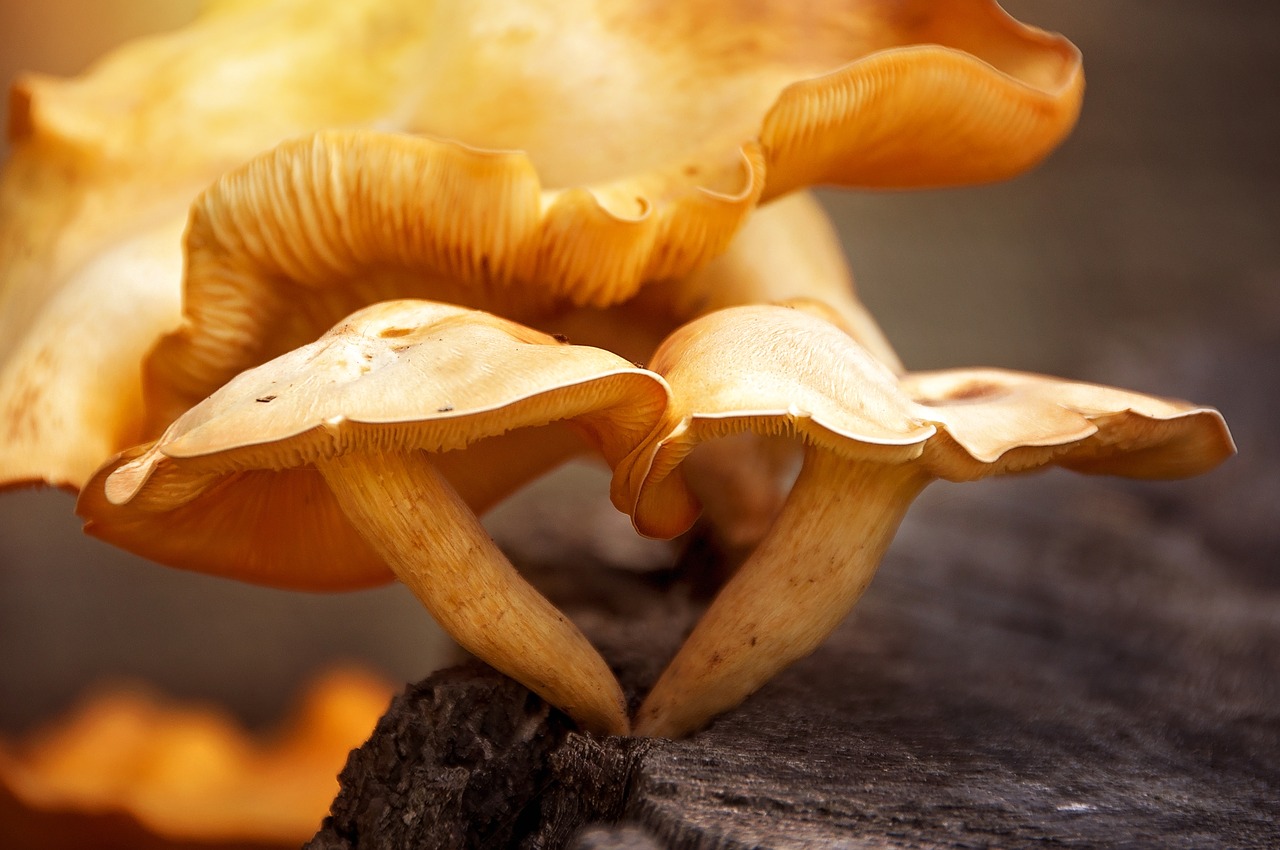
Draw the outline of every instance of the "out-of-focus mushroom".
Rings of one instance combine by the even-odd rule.
[[[1099,386],[998,370],[961,370],[896,377],[841,331],[811,312],[773,305],[722,310],[680,328],[656,353],[650,367],[667,378],[674,398],[662,431],[616,470],[614,503],[630,511],[639,531],[657,537],[681,532],[696,516],[698,504],[681,479],[680,463],[699,442],[745,431],[793,435],[805,444],[805,463],[780,515],[755,552],[723,588],[639,710],[636,732],[675,737],[689,733],[738,703],[783,668],[812,651],[848,613],[868,585],[905,512],[921,490],[936,478],[960,481],[1054,465],[1086,472],[1157,478],[1190,476],[1212,468],[1235,451],[1223,420],[1215,410]]]
[[[322,589],[374,583],[389,578],[388,568],[417,595],[441,626],[466,649],[534,690],[593,731],[620,733],[627,728],[620,689],[604,662],[573,625],[518,575],[437,468],[431,453],[453,452],[465,464],[470,445],[523,428],[570,428],[614,465],[649,434],[666,407],[667,389],[661,379],[604,350],[572,345],[488,314],[430,302],[402,301],[379,304],[356,313],[320,339],[241,375],[177,420],[156,443],[128,453],[101,469],[81,494],[79,509],[89,533],[162,563],[276,585]],[[488,472],[510,482],[510,472],[500,468]],[[544,457],[521,465],[536,468]]]
[[[1076,121],[1082,87],[1079,54],[1068,41],[1014,22],[992,0],[962,0],[949,4],[852,1],[818,5],[779,2],[747,7],[718,0],[686,4],[623,4],[585,0],[535,7],[493,0],[445,8],[415,4],[422,41],[413,85],[379,130],[333,130],[289,142],[224,176],[194,204],[188,235],[183,327],[164,340],[148,363],[148,400],[160,425],[236,374],[271,355],[260,348],[269,338],[291,348],[362,305],[389,297],[422,297],[459,303],[530,321],[571,306],[604,307],[630,299],[646,282],[688,276],[723,251],[756,203],[813,183],[876,187],[916,187],[988,181],[1017,174],[1045,157]],[[406,0],[365,0],[370,5],[406,11]]]
[[[315,833],[338,787],[336,777],[351,749],[365,740],[392,697],[392,686],[361,670],[333,669],[311,683],[294,713],[269,740],[254,740],[225,713],[210,707],[177,704],[137,689],[114,688],[95,693],[69,715],[17,743],[0,742],[0,794],[11,794],[19,810],[6,812],[3,835],[16,846],[49,848],[127,845],[127,829],[148,847],[296,847]]]

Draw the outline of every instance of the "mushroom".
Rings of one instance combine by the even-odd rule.
[[[363,6],[394,21],[419,41],[402,98],[374,129],[349,125],[294,139],[226,174],[196,201],[188,229],[183,326],[163,340],[147,363],[148,402],[157,429],[235,374],[266,358],[261,342],[272,338],[289,349],[363,304],[388,298],[419,297],[461,303],[532,323],[573,307],[607,307],[631,299],[650,281],[687,277],[723,251],[757,203],[818,182],[877,188],[952,185],[1001,179],[1026,170],[1046,155],[1075,124],[1083,85],[1078,51],[1068,41],[1014,22],[991,0],[820,3],[771,2],[750,7],[714,0],[681,4],[624,4],[586,0],[532,6],[492,0],[443,7],[397,0],[364,0]]]
[[[571,428],[615,464],[650,433],[668,402],[663,380],[604,350],[568,345],[504,319],[450,305],[401,300],[375,305],[353,315],[316,341],[241,375],[175,421],[156,443],[127,452],[102,468],[82,492],[78,508],[89,534],[170,565],[279,586],[332,589],[385,581],[392,573],[414,592],[445,631],[471,652],[558,706],[589,731],[623,733],[628,728],[621,693],[608,667],[577,629],[518,575],[439,471],[432,453],[454,452],[462,465],[471,445],[519,429]]]
[[[844,329],[879,360],[900,374],[903,365],[869,312],[859,300],[838,237],[820,204],[808,192],[796,192],[756,211],[725,252],[689,278],[654,282],[630,301],[606,310],[583,309],[541,324],[580,342],[608,348],[638,362],[647,362],[663,338],[686,321],[726,307],[802,298],[829,306],[826,317]],[[684,462],[683,473],[702,508],[702,518],[730,566],[759,542],[782,506],[800,460],[800,447],[790,440],[751,432],[703,444]]]
[[[5,800],[4,834],[10,846],[50,848],[73,847],[213,847],[297,848],[312,836],[338,790],[337,776],[351,751],[366,739],[396,692],[391,683],[356,668],[334,668],[313,679],[288,717],[268,739],[251,735],[218,708],[174,701],[139,687],[97,689],[70,713],[16,742],[0,739],[0,797]]]
[[[747,431],[792,435],[804,443],[804,465],[780,515],[754,553],[722,589],[641,706],[634,725],[639,734],[676,737],[697,730],[716,715],[735,706],[787,665],[811,652],[849,612],[869,583],[911,501],[934,479],[961,481],[1055,465],[1084,472],[1171,479],[1205,472],[1233,453],[1234,447],[1221,416],[1215,410],[1110,388],[1000,370],[954,370],[897,377],[815,310],[756,305],[724,310],[683,326],[660,347],[650,366],[669,381],[673,400],[660,431],[615,470],[613,497],[645,535],[667,537],[683,531],[697,514],[698,504],[681,477],[681,461],[702,441]]]
[[[28,76],[14,89],[10,125],[18,145],[0,191],[0,448],[0,486],[43,481],[76,489],[104,456],[158,433],[175,417],[240,371],[271,357],[252,341],[272,336],[295,348],[353,310],[378,300],[411,296],[453,300],[530,320],[576,305],[602,306],[624,300],[647,281],[686,276],[723,251],[754,205],[813,182],[872,187],[945,185],[1001,179],[1033,166],[1059,142],[1076,120],[1083,84],[1078,53],[1069,41],[1014,22],[991,0],[769,4],[750,8],[717,0],[664,6],[599,2],[426,4],[409,0],[218,2],[187,29],[126,45],[74,81]],[[172,242],[108,275],[77,273],[113,246],[162,231],[168,240],[195,192],[234,168],[205,193],[191,214],[185,300],[180,315]],[[149,423],[138,423],[138,354],[171,332],[149,368]],[[251,278],[272,278],[283,290],[253,308],[241,287]],[[94,369],[85,368],[58,341],[73,336],[95,352]],[[202,323],[234,313],[236,331],[222,336]],[[118,323],[95,322],[106,303],[120,311]],[[328,291],[314,300],[296,297],[314,288]],[[194,356],[169,360],[183,346]]]

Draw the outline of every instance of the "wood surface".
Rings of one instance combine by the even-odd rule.
[[[451,831],[448,846],[728,848],[1098,847],[1259,848],[1280,846],[1280,574],[1251,505],[1273,487],[1274,455],[1246,435],[1251,453],[1196,481],[1150,484],[1052,474],[932,489],[917,503],[866,598],[828,642],[705,731],[681,742],[585,737],[569,730],[563,718],[486,668],[447,671],[408,691],[342,777],[344,790],[313,848],[431,847],[421,824]],[[579,564],[528,568],[601,647],[633,696],[648,686],[697,613],[690,585]],[[1280,397],[1274,376],[1259,395],[1226,352],[1253,362],[1280,348],[1239,339],[1214,343],[1223,353],[1205,381],[1269,419]],[[466,756],[453,749],[418,744],[443,734],[465,742]],[[494,798],[495,775],[505,776],[501,799]]]

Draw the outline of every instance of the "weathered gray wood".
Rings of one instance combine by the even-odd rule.
[[[1280,667],[1276,596],[1232,583],[1231,570],[1173,528],[1153,529],[1105,489],[1065,499],[1040,517],[1011,500],[1006,505],[1015,519],[992,517],[990,502],[974,508],[945,503],[929,513],[931,528],[915,527],[857,616],[827,645],[701,736],[652,751],[642,765],[629,813],[678,847],[798,847],[837,841],[852,846],[1025,846],[1042,843],[1076,846],[1268,847],[1280,842],[1280,724],[1275,673]],[[1070,513],[1098,511],[1098,522],[1072,523]]]

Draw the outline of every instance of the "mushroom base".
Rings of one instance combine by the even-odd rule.
[[[848,614],[868,586],[908,507],[931,478],[916,467],[844,460],[822,450],[808,446],[802,471],[768,535],[715,599],[642,705],[635,723],[637,734],[674,738],[696,731],[718,714],[737,705],[784,668],[813,651]]]

